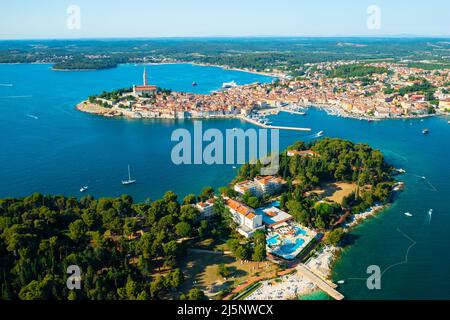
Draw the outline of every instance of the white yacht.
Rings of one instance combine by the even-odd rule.
[[[223,89],[227,89],[234,88],[238,86],[236,82],[235,81],[231,81],[233,82],[223,83],[222,87]]]
[[[130,165],[128,165],[128,180],[126,180],[122,181],[122,185],[129,185],[133,184],[137,182],[137,180],[135,180],[131,179],[131,176]]]

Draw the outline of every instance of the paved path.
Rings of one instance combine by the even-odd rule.
[[[343,300],[344,296],[336,290],[328,283],[325,280],[314,273],[307,267],[303,264],[299,264],[297,267],[298,272],[306,277],[323,291],[336,300]]]

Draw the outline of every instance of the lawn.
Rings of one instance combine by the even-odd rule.
[[[337,203],[342,204],[343,199],[350,194],[356,190],[357,185],[354,183],[336,182],[338,183],[327,183],[322,185],[320,189],[314,190],[313,191],[321,196],[325,199],[333,201]]]
[[[212,296],[225,289],[239,285],[252,279],[258,277],[275,276],[278,267],[274,264],[270,262],[245,262],[235,259],[233,256],[210,253],[189,252],[187,256],[181,265],[186,280],[180,289],[187,292],[190,288],[196,287],[204,291],[207,295]],[[230,269],[230,276],[226,279],[218,275],[218,265],[224,264]]]

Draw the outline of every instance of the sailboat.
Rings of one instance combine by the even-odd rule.
[[[126,180],[122,181],[122,185],[129,185],[133,184],[137,182],[136,180],[132,180],[131,177],[130,165],[128,165],[128,180]]]

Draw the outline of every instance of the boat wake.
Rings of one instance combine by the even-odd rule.
[[[35,116],[36,115],[27,114],[26,116],[33,119],[38,120],[39,120],[39,117]]]
[[[325,132],[321,131],[320,132],[310,135],[303,137],[303,139],[316,139],[321,137],[325,134],[323,133]]]
[[[7,99],[12,99],[27,98],[31,98],[34,96],[30,95],[23,95],[19,96],[6,96],[0,97],[0,98]]]
[[[404,237],[411,242],[406,251],[404,260],[401,261],[393,264],[384,269],[381,273],[380,278],[381,279],[385,273],[394,268],[401,265],[404,265],[408,264],[410,251],[417,243],[417,242],[410,237],[408,235],[398,228],[397,227],[397,232],[398,232]],[[346,280],[356,280],[367,281],[367,278],[349,278]]]
[[[427,177],[418,175],[417,174],[409,173],[405,173],[411,175],[420,179],[424,181],[425,181],[425,183],[429,186],[430,190],[434,192],[438,192],[438,189],[429,181]]]

